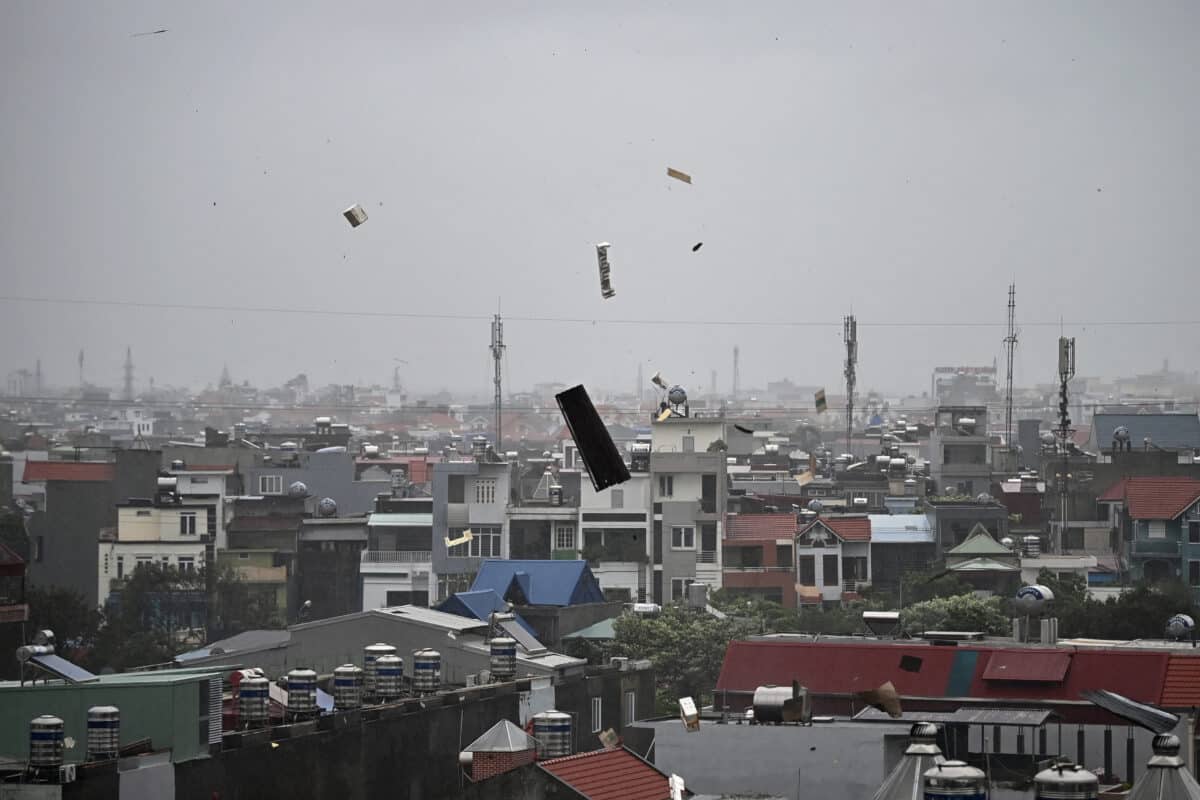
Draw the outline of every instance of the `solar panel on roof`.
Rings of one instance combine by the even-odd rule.
[[[548,649],[544,646],[518,623],[514,620],[501,620],[499,623],[501,628],[512,638],[516,640],[526,651],[530,655],[546,653]]]
[[[53,654],[46,654],[30,657],[29,662],[50,673],[71,683],[78,683],[97,680],[97,676],[57,655]]]

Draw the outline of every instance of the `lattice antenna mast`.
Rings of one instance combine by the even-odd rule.
[[[1004,339],[1007,363],[1006,392],[1005,442],[1009,453],[1015,453],[1016,449],[1012,435],[1013,395],[1013,376],[1015,351],[1018,339],[1018,333],[1015,326],[1015,282],[1009,285],[1008,295],[1007,318],[1007,335]]]
[[[505,349],[503,341],[503,325],[501,316],[498,312],[493,318],[491,329],[491,350],[494,362],[494,401],[496,440],[495,446],[496,452],[503,453],[501,420],[502,400],[502,361]]]
[[[846,349],[846,356],[844,373],[846,385],[846,406],[847,452],[851,453],[854,400],[856,381],[857,349],[857,334],[856,319],[852,314],[844,318],[844,338]]]
[[[1062,457],[1061,472],[1058,479],[1060,499],[1060,522],[1057,539],[1054,544],[1054,552],[1062,553],[1062,539],[1068,523],[1069,491],[1069,443],[1073,430],[1068,408],[1069,400],[1069,382],[1075,375],[1075,338],[1060,337],[1058,349],[1058,369],[1060,381],[1059,414],[1059,426],[1056,432],[1059,438]]]

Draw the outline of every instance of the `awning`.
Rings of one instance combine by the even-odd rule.
[[[997,651],[990,656],[982,676],[984,680],[1057,683],[1062,681],[1070,665],[1071,657],[1070,653],[1026,651],[1009,652]]]

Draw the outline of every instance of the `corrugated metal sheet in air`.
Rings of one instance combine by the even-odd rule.
[[[1006,652],[998,651],[991,654],[982,676],[984,680],[1054,683],[1061,682],[1066,674],[1071,662],[1071,654],[1061,652],[1038,652],[1022,651]]]

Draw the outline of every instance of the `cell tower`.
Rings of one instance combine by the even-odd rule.
[[[44,387],[41,360],[37,358],[34,379],[34,389],[37,397],[42,397]]]
[[[1018,338],[1018,333],[1015,326],[1015,282],[1009,285],[1008,295],[1007,318],[1007,335],[1004,340],[1007,364],[1006,387],[1006,410],[1005,443],[1010,456],[1017,451],[1012,436],[1013,384],[1014,357]]]
[[[847,452],[852,453],[851,447],[852,437],[854,398],[856,379],[857,349],[857,334],[856,319],[852,314],[844,318],[844,338],[846,349],[846,356],[844,373],[846,384],[846,398],[847,418],[846,422],[847,438]]]
[[[498,453],[503,453],[501,425],[502,389],[502,360],[505,347],[503,340],[503,327],[501,316],[498,312],[493,319],[491,329],[491,350],[494,362],[494,383],[495,431],[496,440],[495,448]]]
[[[78,372],[79,376],[78,381],[78,385],[82,388],[84,385],[84,350],[80,348],[78,355]]]
[[[127,402],[132,402],[134,398],[134,367],[131,354],[131,348],[127,346],[127,352],[124,367],[123,400]]]
[[[739,381],[740,377],[739,368],[739,348],[736,344],[733,349],[733,362],[732,385],[732,400],[737,401],[739,394]]]
[[[1059,414],[1059,426],[1056,432],[1059,438],[1062,457],[1061,472],[1058,478],[1061,508],[1060,513],[1060,524],[1058,534],[1054,543],[1054,552],[1061,553],[1062,540],[1068,521],[1069,487],[1069,442],[1073,430],[1068,408],[1069,398],[1068,382],[1075,376],[1075,338],[1060,337],[1058,348],[1058,370],[1060,381]]]
[[[644,391],[643,366],[639,361],[637,370],[636,389],[635,393],[637,405],[637,411],[640,413],[642,409],[643,395]]]

